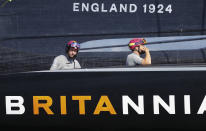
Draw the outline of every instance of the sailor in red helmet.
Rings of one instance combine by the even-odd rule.
[[[65,52],[66,50],[66,57],[65,55],[61,55],[56,57],[55,58],[51,67],[50,70],[64,70],[73,69],[77,69],[81,68],[80,64],[79,63],[76,59],[78,52],[80,48],[80,44],[75,41],[71,40],[73,41],[69,41],[66,45]]]
[[[128,45],[130,49],[133,52],[127,56],[126,65],[129,66],[144,65],[150,65],[151,63],[151,58],[149,49],[144,46],[145,43],[146,45],[146,40],[142,38],[135,38],[131,40]],[[145,54],[145,58],[141,58],[140,56],[141,54]]]

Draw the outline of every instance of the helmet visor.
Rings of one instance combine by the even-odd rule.
[[[73,44],[72,42],[70,46],[76,49],[80,49],[80,44],[76,42],[73,42]]]

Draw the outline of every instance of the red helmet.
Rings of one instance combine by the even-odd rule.
[[[136,47],[137,47],[143,44],[146,44],[146,40],[143,38],[135,38],[131,40],[128,45],[130,49],[130,50],[134,50],[135,48]]]
[[[66,54],[71,47],[72,47],[76,49],[77,49],[78,52],[80,48],[80,44],[77,42],[73,40],[69,41],[66,45],[66,49],[65,47]]]
[[[80,48],[80,44],[76,41],[72,40],[68,42],[66,46],[67,47],[73,47],[77,49],[78,51]]]

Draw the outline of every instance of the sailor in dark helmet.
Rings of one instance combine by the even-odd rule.
[[[142,38],[135,38],[131,40],[128,45],[129,47],[132,52],[132,53],[127,56],[126,65],[129,66],[144,65],[150,65],[151,63],[151,58],[150,54],[149,49],[144,46],[145,43],[146,45],[146,40]],[[141,58],[140,56],[141,54],[145,54],[145,58]]]
[[[66,53],[66,57],[65,55],[61,55],[56,57],[55,58],[51,67],[50,70],[61,70],[76,69],[81,68],[80,64],[79,63],[76,59],[78,52],[80,48],[80,44],[75,41],[71,40],[73,41],[69,41],[66,45],[65,51]]]

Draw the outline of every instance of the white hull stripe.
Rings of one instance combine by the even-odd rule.
[[[66,70],[62,70],[52,71],[48,70],[42,71],[32,71],[35,72],[132,72],[149,71],[206,71],[206,67],[180,67],[176,66],[178,67],[144,67],[128,68],[103,68],[87,69],[82,69]],[[28,71],[27,73],[29,73]]]

